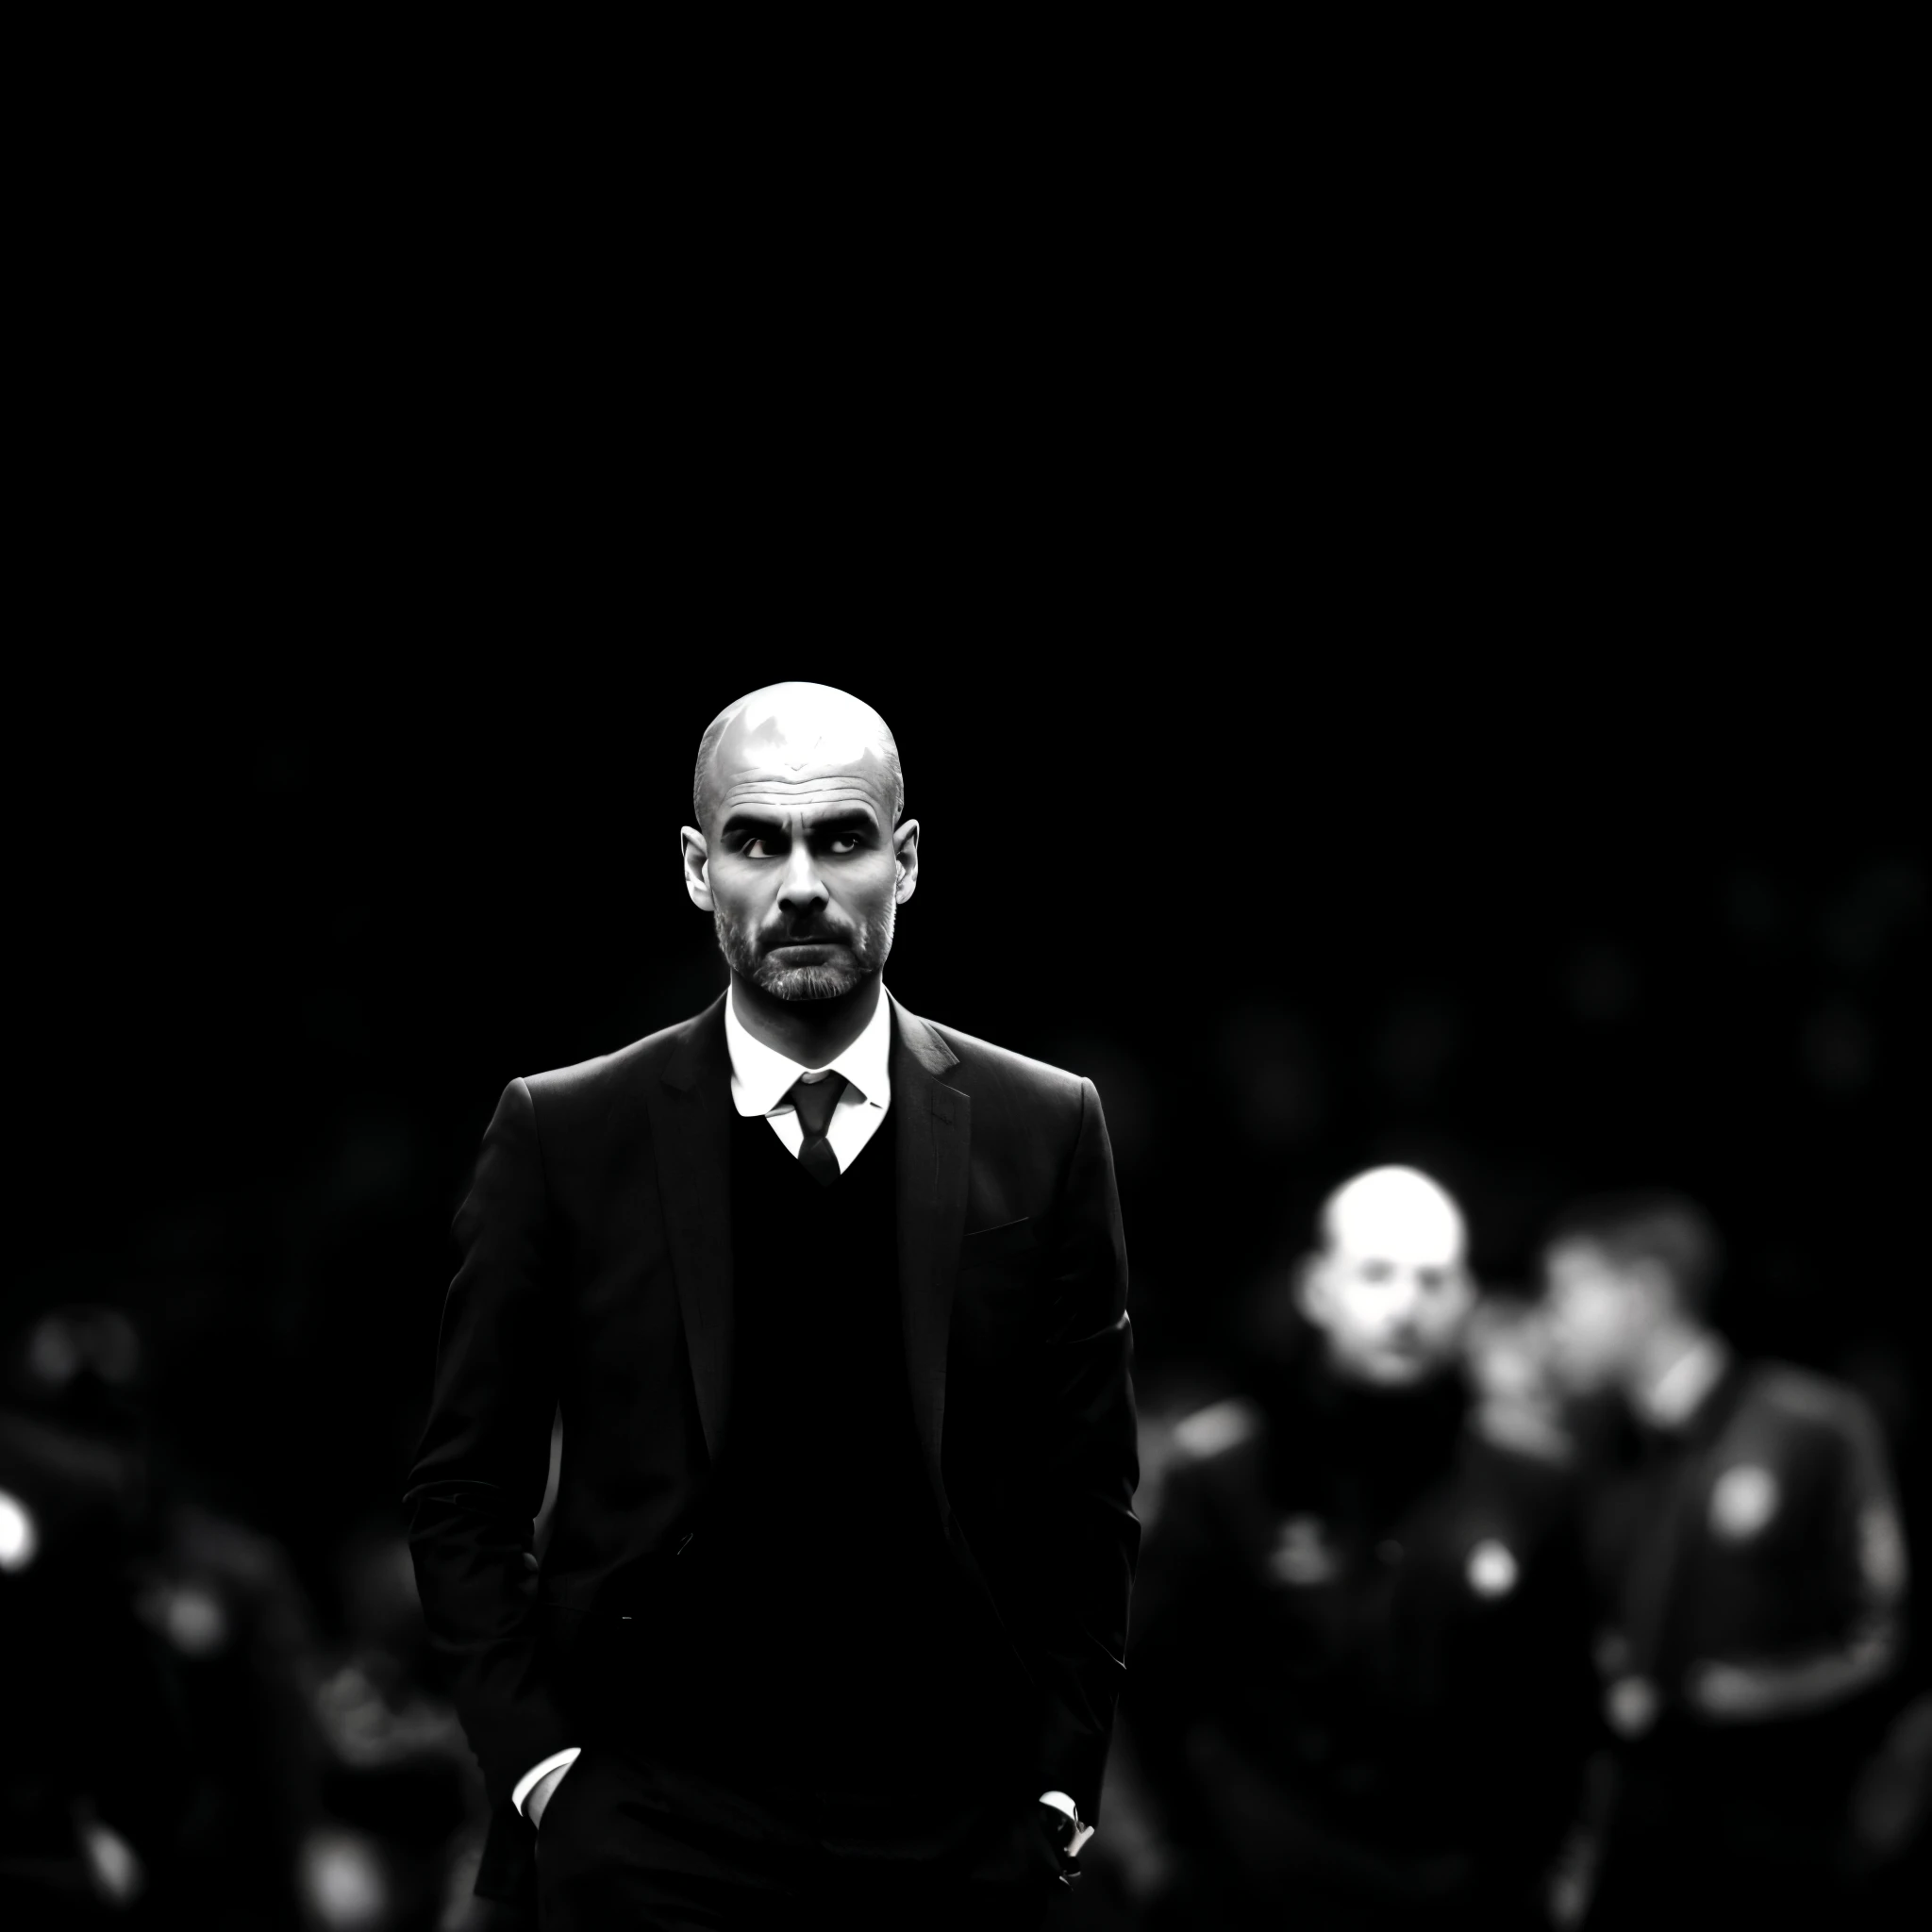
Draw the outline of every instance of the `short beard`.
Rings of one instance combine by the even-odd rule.
[[[754,939],[720,908],[714,908],[714,922],[720,947],[732,972],[772,997],[791,1003],[840,998],[857,990],[864,978],[881,973],[892,944],[897,902],[889,902],[882,918],[862,923],[851,946],[857,969],[841,964],[783,967],[761,955]]]

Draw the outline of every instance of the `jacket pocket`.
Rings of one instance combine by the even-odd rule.
[[[1028,1216],[987,1228],[970,1231],[962,1237],[960,1254],[961,1263],[968,1266],[1002,1261],[1034,1253],[1040,1245],[1034,1223]]]

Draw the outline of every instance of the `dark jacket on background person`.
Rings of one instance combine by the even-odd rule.
[[[838,1271],[823,1254],[782,1279],[784,1190],[800,1184],[795,1162],[756,1170],[771,1195],[735,1201],[733,1186],[774,1153],[765,1123],[734,1119],[723,1003],[599,1061],[511,1083],[499,1104],[456,1228],[463,1257],[445,1309],[431,1412],[406,1497],[425,1618],[496,1811],[478,1890],[509,1896],[529,1864],[530,1832],[508,1799],[516,1780],[546,1756],[582,1742],[610,1672],[657,1682],[704,1718],[707,1686],[735,1725],[759,1722],[729,1661],[788,1708],[769,1714],[782,1727],[833,1633],[812,1601],[813,1582],[883,1571],[878,1549],[895,1550],[948,1615],[916,1678],[871,1686],[873,1700],[939,1712],[991,1677],[1024,1726],[1014,1787],[1027,1800],[1059,1789],[1093,1817],[1120,1680],[1138,1529],[1124,1243],[1106,1133],[1092,1084],[893,1009],[889,1156],[867,1155],[824,1197],[831,1215],[873,1199],[849,1302],[810,1318]],[[837,1368],[824,1339],[871,1307],[874,1273],[885,1284],[876,1322],[850,1332],[878,1364],[878,1386],[815,1406],[797,1380]],[[530,1542],[558,1407],[565,1438],[555,1513],[541,1570]],[[744,1588],[766,1532],[787,1535],[787,1556]],[[892,1506],[909,1469],[918,1508]],[[883,1444],[880,1467],[860,1462],[862,1443]]]
[[[1624,1471],[1601,1484],[1591,1518],[1590,1560],[1612,1626],[1627,1648],[1627,1666],[1656,1687],[1665,1719],[1696,1721],[1688,1674],[1700,1664],[1725,1663],[1750,1674],[1774,1699],[1803,1670],[1838,1665],[1849,1690],[1882,1677],[1899,1659],[1907,1574],[1902,1522],[1878,1428],[1861,1400],[1848,1388],[1785,1364],[1733,1362],[1679,1428],[1639,1427]]]
[[[124,1838],[142,1863],[146,1890],[173,1878],[190,1739],[165,1649],[136,1613],[135,1579],[152,1541],[146,1464],[133,1445],[44,1414],[0,1407],[0,1490],[24,1520],[22,1541],[0,1576],[0,1652],[8,1659],[4,1778],[0,1778],[0,1923],[53,1923],[60,1897],[88,1895],[76,1830],[82,1817],[94,1817]]]
[[[1348,1389],[1309,1359],[1259,1400],[1230,1397],[1185,1422],[1141,1572],[1125,1723],[1203,1896],[1232,1915],[1301,1910],[1303,1922],[1454,1924],[1497,1926],[1536,1921],[1539,1886],[1574,1812],[1593,1721],[1587,1612],[1565,1472],[1555,1463],[1486,1440],[1469,1426],[1459,1382],[1402,1393]]]
[[[1885,1691],[1901,1657],[1907,1573],[1902,1524],[1878,1428],[1852,1390],[1788,1364],[1729,1362],[1691,1412],[1673,1426],[1640,1424],[1593,1485],[1588,1549],[1605,1627],[1599,1648],[1611,1716],[1625,1712],[1616,1790],[1607,1818],[1594,1924],[1647,1924],[1658,1910],[1722,1902],[1727,1910],[1831,1913],[1841,1896],[1848,1790],[1886,1716]],[[1708,1709],[1698,1688],[1714,1667],[1728,1674],[1731,1711]]]

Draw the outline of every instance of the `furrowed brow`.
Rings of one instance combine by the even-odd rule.
[[[784,819],[776,815],[761,812],[754,808],[741,808],[732,811],[726,818],[721,829],[721,837],[741,831],[758,835],[785,832]]]
[[[822,812],[805,814],[808,829],[819,833],[854,829],[866,832],[877,830],[876,815],[868,808],[861,806],[844,806],[825,809]]]

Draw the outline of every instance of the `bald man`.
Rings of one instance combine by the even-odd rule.
[[[1459,1208],[1437,1182],[1411,1168],[1385,1167],[1353,1177],[1324,1203],[1313,1251],[1264,1303],[1250,1358],[1250,1388],[1183,1421],[1141,1574],[1125,1721],[1170,1839],[1174,1921],[1207,1925],[1523,1927],[1543,1924],[1543,1883],[1571,1819],[1593,1712],[1582,1569],[1569,1540],[1568,1483],[1560,1460],[1476,1428],[1460,1370],[1476,1299]]]
[[[408,1493],[424,1608],[497,1811],[478,1890],[515,1896],[533,1859],[544,1928],[1033,1925],[1091,1836],[1119,1683],[1139,1525],[1124,1242],[1108,1138],[1091,1083],[912,1016],[882,986],[897,916],[919,884],[919,844],[891,730],[870,706],[824,686],[787,683],[740,698],[704,732],[681,852],[686,894],[713,922],[731,984],[708,1011],[594,1062],[510,1082],[456,1224],[462,1261],[446,1302],[431,1411]],[[564,1445],[543,1562],[530,1548],[555,1410]]]

